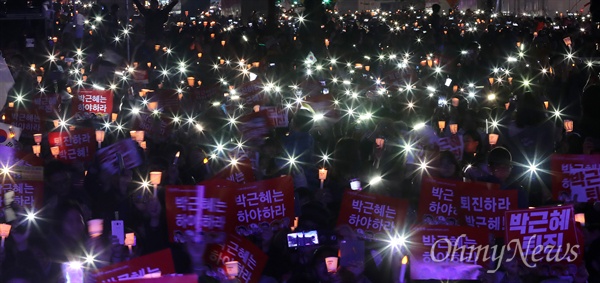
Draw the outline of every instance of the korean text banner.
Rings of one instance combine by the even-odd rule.
[[[41,209],[43,206],[44,195],[43,191],[44,187],[43,174],[43,160],[32,154],[25,154],[12,148],[0,146],[0,165],[11,168],[9,175],[2,175],[1,179],[0,194],[0,209],[4,208],[6,204],[4,199],[5,195],[8,191],[14,191],[13,201],[23,207]]]
[[[185,236],[194,237],[196,229],[203,231],[232,231],[231,226],[235,216],[232,212],[233,193],[237,184],[223,180],[213,180],[204,182],[196,186],[185,186],[167,185],[165,193],[165,197],[167,221],[169,234],[169,240],[173,242],[183,242]],[[204,192],[199,192],[199,187],[203,187]],[[198,208],[200,204],[202,208],[201,214]],[[198,200],[198,196],[201,196],[201,201]]]
[[[552,185],[553,196],[555,200],[568,202],[572,201],[585,202],[592,202],[600,200],[600,155],[584,155],[562,154],[554,154],[551,159]]]
[[[231,163],[224,168],[213,176],[213,179],[221,179],[230,181],[238,183],[243,183],[252,182],[256,181],[256,180],[250,159],[249,160],[247,156],[243,156],[238,159],[237,158],[235,163]]]
[[[93,275],[95,282],[99,283],[121,281],[134,278],[141,278],[148,274],[158,273],[165,274],[170,274],[175,273],[174,265],[170,248],[133,259],[132,260],[115,264],[97,270]]]
[[[480,229],[472,227],[442,226],[415,226],[411,231],[409,239],[410,245],[410,276],[412,280],[473,280],[478,279],[481,267],[485,265],[484,252],[478,250],[490,247],[490,240],[487,233],[481,233]],[[490,251],[486,252],[489,258]]]
[[[91,113],[96,114],[109,115],[112,113],[113,103],[113,94],[112,90],[84,89],[79,89],[76,95],[73,100],[73,113]]]
[[[377,195],[356,191],[347,190],[344,194],[337,225],[349,225],[362,238],[372,239],[375,237],[382,237],[389,234],[403,226],[406,215],[408,204],[406,200]]]
[[[229,234],[224,244],[213,244],[208,246],[205,255],[207,264],[219,269],[225,275],[225,263],[233,261],[238,261],[238,274],[237,278],[242,282],[247,283],[255,283],[259,281],[268,259],[268,256],[250,241],[241,236]]]
[[[294,187],[292,177],[288,176],[287,176],[241,185],[234,191],[235,201],[233,205],[233,211],[235,214],[234,226],[238,234],[242,235],[251,234],[251,231],[257,230],[262,226],[282,226],[289,227],[294,217]]]
[[[519,210],[514,210],[506,212],[505,220],[506,232],[505,242],[508,243],[516,239],[520,245],[524,256],[536,262],[559,263],[578,263],[582,261],[583,246],[583,240],[579,239],[574,220],[574,210],[573,206],[558,206]]]
[[[84,128],[80,129],[76,129],[72,131],[68,131],[52,132],[48,134],[49,147],[58,146],[60,151],[58,157],[58,159],[69,163],[77,161],[81,162],[90,161],[94,156],[96,148],[95,130],[90,128]]]
[[[489,190],[485,188],[487,184],[483,183],[470,182],[464,183],[463,187],[457,190],[458,194],[457,204],[460,221],[463,225],[474,227],[487,229],[498,238],[504,237],[505,228],[504,223],[505,211],[518,209],[518,190]]]

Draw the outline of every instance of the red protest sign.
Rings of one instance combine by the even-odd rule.
[[[237,89],[237,91],[244,102],[244,105],[248,106],[261,105],[267,104],[269,100],[267,93],[263,92],[263,83],[258,79],[253,81],[245,83]]]
[[[271,226],[279,226],[281,222],[289,224],[294,217],[294,187],[292,177],[288,176],[277,178],[241,185],[235,190],[235,200],[233,212],[235,216],[234,226],[238,234],[249,234],[253,231],[257,231],[260,226],[268,225]]]
[[[287,127],[289,123],[288,116],[288,110],[284,108],[280,107],[268,106],[266,106],[259,109],[264,110],[267,112],[268,117],[270,120],[270,124],[277,128],[283,127]]]
[[[503,237],[505,229],[504,223],[505,211],[512,210],[518,208],[518,190],[499,190],[496,184],[495,189],[487,189],[487,183],[464,183],[461,189],[457,190],[459,198],[458,213],[462,224],[473,227],[488,229],[497,237]]]
[[[166,276],[162,276],[158,278],[150,278],[136,279],[126,280],[127,283],[197,283],[198,281],[198,275],[194,274],[188,274],[186,275],[178,275]]]
[[[221,87],[218,85],[215,85],[211,86],[202,86],[198,88],[193,88],[190,92],[191,97],[192,95],[192,100],[196,102],[197,103],[205,103],[209,101],[215,97],[219,97],[219,95],[223,96],[222,95]]]
[[[348,225],[356,231],[361,238],[365,238],[372,239],[378,236],[387,235],[403,225],[406,215],[406,209],[408,206],[407,200],[393,198],[356,191],[346,190],[344,194],[337,225]]]
[[[90,128],[83,128],[79,129],[76,129],[72,131],[68,131],[52,132],[48,134],[49,147],[58,146],[60,151],[58,157],[61,161],[70,162],[78,161],[82,162],[89,161],[93,158],[96,149],[95,130]]]
[[[43,205],[44,196],[43,159],[31,154],[25,154],[12,148],[0,146],[0,165],[10,168],[10,175],[3,174],[0,178],[0,210],[6,205],[3,198],[6,192],[10,191],[14,191],[14,201],[22,207],[41,209]]]
[[[101,164],[102,168],[111,174],[116,174],[123,169],[131,169],[143,164],[143,159],[138,150],[136,143],[130,139],[124,139],[107,147],[99,149],[97,155],[98,162]]]
[[[170,185],[166,187],[165,194],[166,211],[170,242],[184,242],[183,235],[194,236],[196,229],[203,231],[221,231],[232,230],[227,228],[227,223],[232,223],[234,215],[226,212],[233,206],[233,198],[231,194],[236,184],[222,180],[215,180],[201,183],[197,186],[180,186]],[[204,186],[204,192],[199,192],[198,186]],[[201,214],[198,210],[199,205],[203,205]],[[201,203],[198,199],[199,195],[203,195]]]
[[[553,196],[555,200],[569,202],[574,200],[580,202],[592,202],[600,200],[600,155],[582,155],[560,154],[553,154],[551,158],[552,186]]]
[[[113,109],[113,94],[112,90],[83,89],[79,89],[73,99],[73,113],[78,114],[89,113],[107,115],[111,114]]]
[[[238,274],[237,278],[242,282],[247,283],[254,283],[258,282],[261,276],[268,259],[268,256],[251,242],[243,237],[237,235],[229,234],[224,244],[213,244],[208,246],[205,254],[206,262],[219,270],[225,274],[225,263],[233,261],[238,261]]]
[[[33,134],[40,133],[45,130],[45,118],[42,112],[34,111],[29,111],[23,108],[7,108],[5,112],[6,123],[22,129],[21,136],[27,136],[32,137]]]
[[[505,242],[509,243],[513,241],[517,242],[521,248],[523,256],[535,262],[571,263],[573,262],[578,263],[582,262],[583,242],[578,238],[578,234],[575,226],[573,206],[557,206],[520,210],[507,211],[505,217],[506,234]]]
[[[230,164],[214,175],[212,179],[220,179],[227,180],[238,183],[244,183],[257,181],[256,180],[254,173],[251,162],[245,155],[237,160],[235,164]]]
[[[495,250],[490,250],[490,241],[487,233],[481,233],[480,229],[472,227],[442,226],[417,226],[412,229],[408,240],[410,243],[409,249],[411,254],[410,261],[410,276],[412,280],[476,280],[479,274],[479,270],[490,258]]]
[[[457,191],[461,185],[462,182],[451,180],[429,178],[425,176],[422,180],[420,197],[419,198],[418,221],[421,223],[428,225],[459,225],[460,219],[457,207]]]
[[[141,278],[146,275],[158,273],[165,274],[170,274],[175,273],[174,265],[170,248],[133,259],[132,260],[115,264],[102,268],[93,273],[96,282],[100,283],[109,282],[122,281],[134,278]]]
[[[33,104],[36,110],[50,117],[56,116],[60,109],[61,101],[60,95],[56,93],[38,93],[33,99]]]

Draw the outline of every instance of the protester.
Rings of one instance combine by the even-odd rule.
[[[3,106],[0,132],[3,196],[1,222],[12,225],[0,248],[0,282],[62,282],[80,271],[91,281],[138,260],[150,259],[168,273],[196,274],[201,282],[403,282],[423,280],[477,280],[481,282],[539,282],[562,279],[591,283],[599,273],[597,172],[600,167],[597,101],[597,55],[598,29],[588,15],[570,14],[550,18],[453,10],[445,12],[435,3],[431,12],[414,9],[349,13],[319,9],[320,21],[312,14],[310,24],[297,9],[278,10],[276,26],[257,12],[247,19],[222,14],[220,8],[170,15],[178,0],[161,7],[153,0],[149,8],[134,0],[139,14],[122,22],[116,3],[108,10],[101,5],[55,5],[56,16],[45,4],[48,19],[61,18],[60,24],[47,22],[44,28],[55,35],[34,57],[17,48],[2,51],[15,82]],[[434,252],[426,263],[417,249],[435,236],[488,246],[526,237],[541,247],[576,242],[581,245],[574,262],[542,263],[535,269],[505,253],[488,262],[433,263]],[[549,232],[533,240],[526,232],[536,214],[546,213]],[[122,278],[144,275],[137,271],[118,275]],[[63,30],[63,22],[71,22],[76,30]],[[498,273],[485,275],[497,263]],[[583,220],[569,213],[586,213]],[[144,274],[157,270],[144,266]]]

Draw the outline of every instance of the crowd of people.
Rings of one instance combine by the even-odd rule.
[[[564,12],[549,16],[494,14],[483,11],[440,11],[438,4],[427,10],[376,11],[358,12],[319,10],[319,23],[295,10],[279,10],[274,25],[258,12],[245,19],[220,14],[218,9],[197,13],[169,14],[177,1],[162,8],[153,0],[149,8],[134,0],[140,15],[120,20],[117,6],[68,7],[74,16],[63,23],[80,29],[50,27],[51,39],[31,49],[13,45],[2,53],[15,81],[3,111],[15,107],[33,108],[35,98],[46,93],[58,93],[60,107],[53,117],[47,117],[47,133],[85,127],[106,130],[103,147],[127,137],[135,127],[130,115],[148,108],[145,93],[168,88],[180,93],[178,113],[158,113],[171,124],[164,131],[146,131],[142,166],[110,173],[97,160],[67,163],[57,158],[44,138],[39,156],[44,160],[43,206],[29,219],[27,209],[14,202],[9,206],[18,213],[9,236],[0,252],[0,282],[65,282],[60,264],[94,251],[98,268],[168,248],[172,250],[177,273],[198,273],[201,282],[227,281],[206,268],[203,255],[206,242],[186,237],[186,243],[170,243],[167,234],[164,193],[155,196],[140,188],[152,170],[163,172],[161,185],[193,185],[205,180],[241,156],[249,158],[257,181],[288,175],[294,178],[297,231],[327,231],[341,239],[357,239],[356,233],[335,225],[344,193],[356,179],[364,192],[409,200],[405,227],[416,224],[422,176],[469,182],[474,181],[499,184],[502,190],[518,190],[518,208],[574,203],[576,211],[598,216],[595,202],[583,203],[573,196],[553,197],[550,162],[552,154],[598,154],[600,150],[598,53],[599,29],[589,15]],[[336,244],[287,248],[288,227],[268,228],[245,236],[270,256],[260,282],[398,282],[396,255],[384,253],[385,261],[374,255],[388,244],[368,240],[366,260],[329,274],[324,259],[339,254]],[[482,273],[480,282],[535,282],[568,276],[572,282],[595,282],[600,279],[600,224],[588,216],[585,228],[585,265],[572,273],[530,269],[517,263],[504,265],[495,276]],[[113,115],[72,115],[72,102],[79,89],[113,90]],[[263,107],[274,107],[284,114],[287,125],[243,133],[243,117]],[[138,238],[132,253],[108,232],[116,214]],[[85,221],[104,218],[105,234],[90,238]],[[13,147],[31,155],[34,136],[24,132]],[[459,136],[459,146],[451,151],[440,149],[438,139]],[[330,169],[321,189],[318,169]],[[259,91],[246,89],[260,82]],[[326,96],[326,104],[313,103]],[[442,224],[431,218],[426,224]]]

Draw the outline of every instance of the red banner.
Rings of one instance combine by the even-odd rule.
[[[163,276],[159,278],[150,278],[138,279],[126,280],[127,283],[197,283],[198,281],[198,276],[194,274],[188,274],[186,275],[179,275],[167,276]]]
[[[109,115],[112,113],[113,103],[113,94],[112,90],[83,89],[78,89],[76,97],[75,95],[72,102],[73,106],[73,113],[91,113],[96,114]]]
[[[420,197],[419,198],[418,222],[427,225],[460,225],[460,218],[458,213],[457,202],[458,197],[457,192],[462,182],[443,179],[436,179],[424,177],[422,180]]]
[[[236,164],[230,164],[226,167],[214,175],[212,179],[221,179],[231,181],[237,183],[244,183],[257,181],[256,180],[254,173],[251,162],[245,155],[237,160]]]
[[[294,217],[294,187],[292,177],[288,176],[277,178],[241,185],[235,190],[235,200],[233,213],[236,215],[235,228],[238,234],[250,235],[253,231],[258,232],[261,226],[281,226],[283,221],[287,228]]]
[[[510,211],[506,212],[505,220],[506,224],[506,235],[505,242],[508,243],[513,240],[519,241],[523,255],[534,262],[559,263],[581,263],[583,255],[583,239],[579,239],[575,226],[573,206],[559,206],[555,207],[549,207]]]
[[[45,118],[43,113],[35,111],[29,111],[23,108],[7,108],[5,112],[6,123],[22,129],[21,136],[27,136],[32,137],[32,135],[38,133],[42,133],[45,129]]]
[[[600,200],[600,155],[578,155],[554,154],[551,159],[552,181],[552,186],[553,196],[555,200],[566,202],[576,201],[581,202],[592,202]]]
[[[95,278],[95,282],[99,283],[121,281],[134,278],[141,278],[146,275],[158,273],[165,274],[170,274],[175,273],[174,265],[170,248],[133,259],[132,260],[115,264],[102,268],[93,273],[93,277]]]
[[[59,94],[55,93],[38,93],[33,99],[33,104],[38,112],[44,113],[50,117],[55,117],[59,112],[61,103],[61,99]]]
[[[229,234],[224,244],[213,244],[208,246],[205,254],[206,262],[216,268],[219,268],[225,275],[225,263],[232,261],[238,261],[238,274],[237,278],[242,282],[247,283],[254,283],[258,282],[261,276],[268,259],[268,256],[264,253],[250,241],[240,236]]]
[[[379,236],[383,236],[387,239],[389,234],[398,229],[401,229],[405,219],[408,205],[406,200],[393,198],[356,191],[347,190],[344,194],[337,225],[348,225],[355,230],[361,238],[373,239]]]
[[[411,235],[408,239],[410,243],[410,276],[412,280],[477,280],[480,273],[480,269],[484,264],[493,254],[494,250],[490,250],[490,240],[487,233],[481,233],[480,229],[472,227],[440,226],[415,226],[411,231]],[[495,256],[498,257],[499,250]]]
[[[12,148],[0,146],[0,165],[10,168],[10,175],[2,175],[0,178],[0,209],[3,209],[5,205],[4,197],[6,192],[11,191],[15,192],[13,200],[20,206],[29,208],[42,209],[44,198],[43,160],[31,154],[25,154]]]
[[[63,161],[68,162],[80,161],[81,162],[89,161],[93,159],[97,145],[95,137],[95,130],[90,128],[83,128],[70,131],[50,132],[48,135],[49,147],[58,146],[60,151],[58,158]]]
[[[255,105],[262,105],[267,104],[269,98],[267,94],[263,90],[263,85],[261,81],[257,79],[251,82],[247,82],[242,85],[237,91],[244,102],[244,105],[251,107]]]
[[[186,235],[194,237],[196,229],[200,231],[231,231],[230,226],[226,223],[232,223],[234,215],[226,212],[233,206],[233,201],[232,192],[237,184],[222,180],[201,182],[198,186],[204,186],[204,192],[199,192],[197,186],[180,186],[170,185],[166,187],[165,195],[166,211],[169,234],[169,240],[173,242],[183,242],[183,236]],[[202,212],[198,213],[198,207],[200,203],[197,198],[199,194],[203,195],[202,202]],[[202,218],[198,224],[198,217]]]
[[[505,211],[518,209],[518,190],[510,190],[486,189],[486,183],[464,183],[464,187],[457,191],[459,196],[458,214],[462,223],[468,226],[487,229],[497,237],[503,238],[505,229],[504,223]]]

